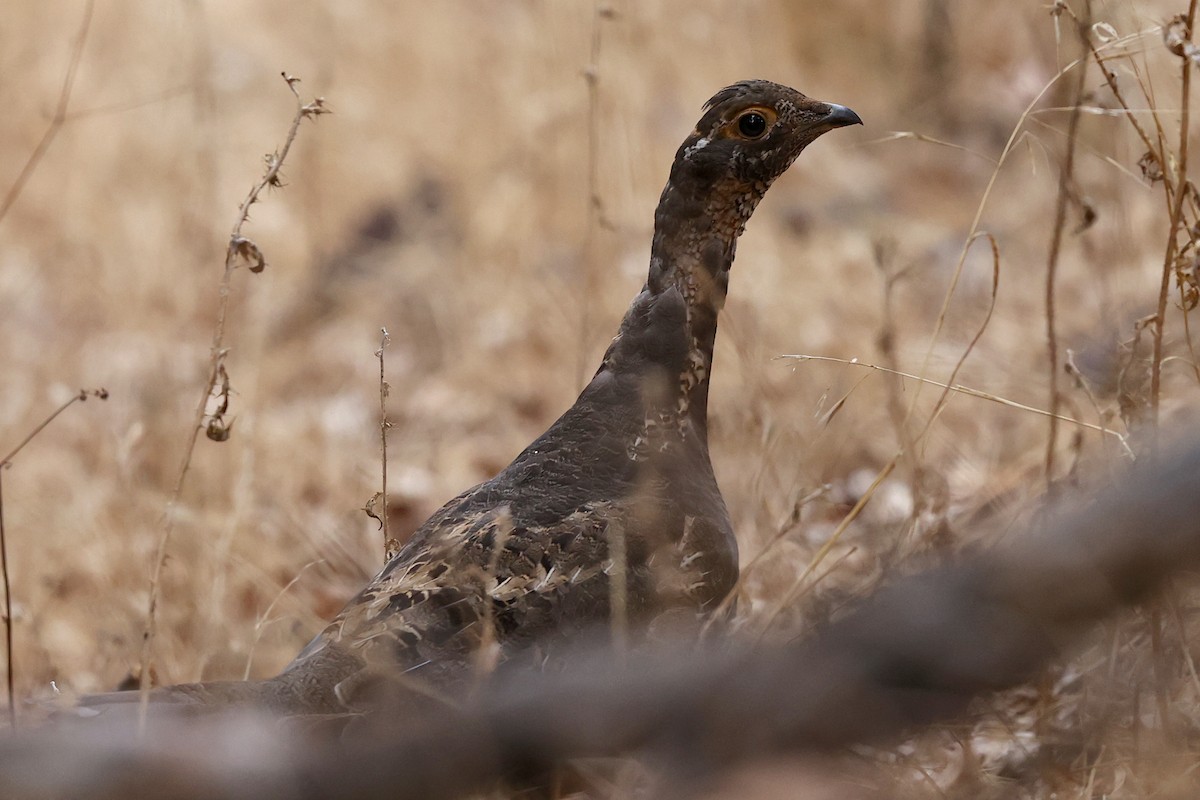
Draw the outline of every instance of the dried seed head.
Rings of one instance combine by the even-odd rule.
[[[1157,156],[1152,151],[1146,151],[1137,163],[1144,177],[1153,184],[1163,180],[1164,174],[1161,163]]]

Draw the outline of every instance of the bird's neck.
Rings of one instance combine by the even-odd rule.
[[[655,216],[655,226],[647,288],[656,294],[674,286],[681,292],[687,304],[687,323],[691,344],[687,364],[680,378],[681,411],[705,429],[709,380],[719,312],[724,304],[738,237],[765,190],[731,183],[702,191],[689,191],[689,186],[698,185],[676,169],[662,194]]]

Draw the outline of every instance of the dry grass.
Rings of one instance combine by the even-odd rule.
[[[1051,406],[1046,337],[1045,276],[1069,121],[1076,33],[1042,3],[846,0],[832,9],[778,0],[738,4],[673,0],[615,4],[610,16],[590,2],[253,4],[228,2],[97,4],[65,111],[55,113],[84,2],[8,2],[0,38],[5,114],[0,130],[0,193],[14,184],[55,118],[57,130],[0,223],[0,452],[82,386],[105,385],[112,399],[74,409],[19,455],[3,482],[13,588],[17,695],[22,698],[107,689],[137,667],[154,557],[197,391],[204,386],[222,260],[235,209],[293,112],[278,72],[296,73],[336,114],[305,130],[285,169],[287,188],[256,208],[246,229],[270,262],[263,274],[236,273],[226,335],[234,427],[227,443],[200,441],[175,519],[158,609],[157,678],[166,682],[270,673],[284,664],[380,563],[379,530],[360,510],[378,488],[378,329],[388,329],[390,528],[400,536],[451,495],[495,472],[566,407],[644,277],[653,207],[675,148],[714,89],[741,77],[770,77],[856,109],[868,127],[826,136],[774,188],[743,237],[717,356],[711,411],[715,465],[748,562],[770,542],[774,552],[744,577],[741,619],[761,628],[789,590],[797,596],[767,633],[805,630],[891,573],[1002,537],[1052,484],[1087,482],[1127,456],[1118,437],[1061,421],[1055,457],[1047,460],[1045,416],[840,363],[775,359],[786,352],[859,359],[1044,410]],[[1195,198],[1144,179],[1136,120],[1160,155],[1170,187],[1179,183],[1180,60],[1165,48],[1160,27],[1186,2],[1093,1],[1094,42],[1121,96],[1089,65],[1055,281],[1058,354],[1082,379],[1059,378],[1057,412],[1148,445],[1155,406],[1162,426],[1193,421],[1200,387],[1174,282],[1168,284],[1160,376],[1151,359],[1162,276],[1197,256],[1181,234],[1163,260],[1169,230],[1196,223]],[[1161,626],[1125,619],[1037,687],[1000,699],[975,727],[932,734],[869,762],[887,762],[885,796],[1192,797],[1200,687],[1192,667],[1193,598],[1182,590],[1161,605]],[[830,537],[874,481],[874,495],[831,545]],[[992,254],[974,233],[989,232],[1001,256],[994,299]]]

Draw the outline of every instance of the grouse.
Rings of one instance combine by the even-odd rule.
[[[494,665],[524,653],[545,659],[558,643],[620,615],[632,625],[648,623],[673,611],[697,616],[712,610],[733,588],[738,574],[738,553],[730,519],[713,473],[707,444],[707,400],[718,314],[724,304],[737,240],[764,193],[808,144],[831,129],[862,123],[850,108],[812,99],[791,88],[764,80],[749,80],[721,89],[706,103],[700,121],[678,150],[657,208],[647,282],[626,313],[595,375],[569,410],[496,476],[450,500],[417,530],[411,539],[280,675],[260,682],[183,684],[154,691],[154,701],[206,704],[253,703],[285,713],[336,713],[352,709],[374,682],[391,678],[418,682],[435,692],[465,679],[485,657]],[[112,703],[116,694],[84,699],[91,706]]]

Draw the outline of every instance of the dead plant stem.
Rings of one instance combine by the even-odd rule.
[[[67,112],[82,55],[89,31],[94,9],[94,0],[87,0],[84,7],[83,16],[54,113],[46,130],[23,166],[20,172],[0,203],[0,220],[3,220],[21,193],[68,117]]]
[[[280,171],[295,139],[301,123],[305,118],[327,113],[320,98],[306,105],[295,88],[299,80],[284,73],[284,78],[296,99],[297,108],[282,147],[266,157],[267,167],[263,175],[253,186],[238,208],[226,252],[223,274],[218,289],[218,307],[210,348],[209,374],[197,403],[174,484],[163,515],[163,527],[156,550],[150,585],[146,624],[144,629],[140,661],[139,687],[141,694],[139,709],[139,731],[143,731],[150,689],[157,610],[161,589],[161,576],[175,524],[176,513],[199,433],[203,426],[205,411],[228,351],[224,342],[233,272],[247,259],[252,259],[250,270],[259,271],[266,266],[259,248],[240,234],[249,217],[250,209],[268,187],[282,185]]]
[[[11,730],[15,730],[17,726],[15,708],[13,630],[11,587],[8,560],[8,553],[6,533],[3,516],[2,476],[4,467],[7,462],[0,462],[0,576],[3,580],[6,672],[7,708]]]
[[[804,354],[786,354],[778,357],[802,361],[819,361],[859,366],[909,379],[981,399],[987,400],[1012,408],[1046,417],[1050,412],[960,384],[949,384],[902,371],[855,359],[846,359],[834,357]],[[1123,440],[1121,434],[1109,428],[1060,414],[1059,420]]]
[[[965,267],[967,257],[976,239],[983,235],[980,230],[983,216],[998,180],[1000,172],[1016,145],[1025,122],[1039,102],[1061,77],[1078,64],[1077,60],[1060,69],[1029,102],[1017,120],[998,158],[978,203],[971,223],[959,254],[949,285],[945,292],[937,318],[922,360],[920,375],[928,372],[937,342],[945,325],[950,306]],[[915,412],[923,384],[919,384],[909,403],[907,417],[911,418]],[[929,418],[930,423],[937,413],[936,408]]]
[[[1087,61],[1080,58],[1072,92],[1068,119],[1066,152],[1059,177],[1053,230],[1048,258],[1045,289],[1046,327],[1049,382],[1048,429],[1045,457],[1045,479],[1049,485],[1053,478],[1058,429],[1057,413],[1060,405],[1058,340],[1056,324],[1055,285],[1068,204],[1074,180],[1074,164],[1081,105],[1087,76]],[[1074,19],[1081,46],[1086,50],[1089,45],[1088,37],[1091,23],[1091,0],[1085,0],[1083,19]]]
[[[1161,383],[1163,336],[1171,278],[1178,251],[1178,238],[1181,228],[1185,228],[1182,211],[1187,185],[1188,151],[1190,112],[1190,90],[1192,66],[1192,59],[1184,57],[1182,61],[1181,88],[1181,112],[1179,132],[1179,152],[1175,162],[1176,170],[1173,193],[1169,191],[1171,200],[1169,220],[1169,226],[1153,333],[1153,347],[1151,371],[1150,403],[1155,436],[1157,432]],[[1186,20],[1187,34],[1190,40],[1197,10],[1197,0],[1190,0]],[[1164,183],[1168,182],[1166,166],[1163,162]]]
[[[589,59],[583,73],[587,90],[587,218],[584,247],[584,282],[586,289],[582,294],[580,336],[576,380],[576,388],[581,391],[588,377],[589,358],[588,347],[592,325],[591,304],[597,292],[599,276],[596,247],[600,229],[606,226],[603,201],[599,186],[600,142],[602,138],[599,89],[600,77],[600,60],[604,22],[614,15],[606,0],[594,0]]]
[[[1088,49],[1094,61],[1101,71],[1110,90],[1125,113],[1126,117],[1146,147],[1149,154],[1166,176],[1167,169],[1162,157],[1152,140],[1137,119],[1125,98],[1114,73],[1108,67],[1104,59],[1089,37],[1086,41]]]
[[[390,388],[385,378],[385,359],[384,352],[391,339],[386,327],[381,327],[380,347],[376,352],[379,362],[380,435],[381,443],[381,494],[379,515],[384,545],[384,564],[388,562],[394,554],[394,547],[389,534],[388,514],[387,455],[387,434],[390,424],[387,417],[386,402]]]
[[[6,675],[8,712],[11,728],[16,729],[13,652],[13,629],[11,587],[8,559],[7,537],[4,523],[2,491],[0,493],[0,579],[3,583],[5,639],[6,645]],[[6,455],[0,461],[0,479],[4,470],[10,466],[14,457],[33,439],[70,406],[77,402],[84,402],[90,395],[102,399],[107,399],[108,393],[103,389],[90,390],[81,390],[59,406],[37,425]]]

